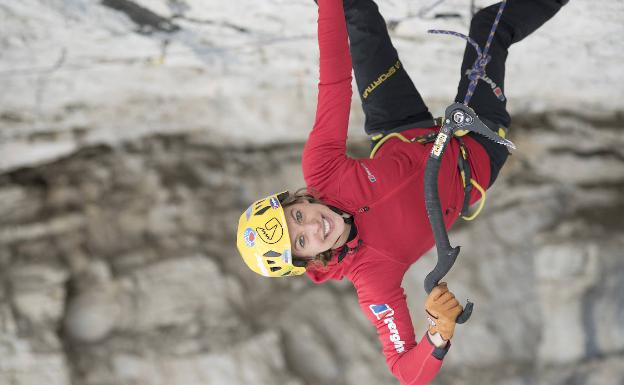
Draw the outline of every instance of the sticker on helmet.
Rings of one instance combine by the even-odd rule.
[[[286,264],[291,264],[291,254],[289,249],[285,249],[283,255],[283,259]]]
[[[264,227],[257,227],[256,230],[260,239],[264,242],[268,244],[274,244],[280,241],[283,237],[284,231],[282,224],[276,218],[272,218],[265,223]]]
[[[245,211],[246,219],[249,220],[252,214],[253,208],[253,206],[251,206]]]
[[[255,244],[256,237],[256,233],[251,228],[247,228],[244,233],[244,238],[245,242],[248,247],[253,247]]]
[[[270,200],[271,207],[275,208],[273,209],[278,209],[280,207],[280,203],[278,199],[275,197],[271,197]]]

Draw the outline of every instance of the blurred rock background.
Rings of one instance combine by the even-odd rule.
[[[283,188],[301,188],[300,154],[314,117],[317,75],[314,3],[307,0],[239,0],[235,2],[188,0],[0,0],[0,385],[218,385],[225,384],[354,385],[397,384],[386,369],[375,333],[359,310],[354,291],[347,281],[315,286],[306,279],[264,280],[243,267],[234,245],[237,218],[252,200]],[[624,384],[624,120],[622,71],[624,2],[574,0],[537,34],[514,48],[509,56],[507,91],[514,120],[512,138],[518,146],[489,195],[485,211],[474,223],[458,223],[451,234],[452,243],[464,246],[461,257],[448,279],[457,295],[477,303],[471,322],[460,328],[435,384],[558,384],[599,385]],[[468,0],[431,1],[379,0],[403,60],[433,112],[440,114],[454,95],[463,45],[459,40],[425,34],[430,27],[467,31],[471,9]],[[435,262],[430,253],[411,268],[404,281],[417,334],[424,333],[422,280]],[[368,145],[363,134],[359,100],[354,98],[350,137],[351,155],[364,156]],[[477,0],[476,8],[491,3]]]

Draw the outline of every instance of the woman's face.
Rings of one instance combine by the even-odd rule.
[[[293,255],[300,257],[313,257],[322,252],[339,247],[345,244],[349,234],[350,229],[350,225],[345,224],[343,218],[325,205],[317,203],[311,203],[307,201],[293,204],[285,208],[286,221],[288,227]]]

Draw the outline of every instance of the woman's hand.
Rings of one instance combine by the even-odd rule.
[[[429,333],[432,335],[439,333],[443,340],[447,341],[452,338],[454,331],[457,317],[464,310],[455,298],[454,294],[448,290],[447,284],[443,282],[434,288],[429,295],[425,303],[425,309],[429,324]]]

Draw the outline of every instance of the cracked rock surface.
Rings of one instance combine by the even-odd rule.
[[[89,145],[114,144],[160,133],[202,133],[214,143],[229,144],[264,144],[305,140],[314,117],[317,82],[316,6],[312,0],[240,0],[229,2],[210,0],[0,0],[0,18],[2,22],[0,71],[0,170],[49,161]],[[624,60],[622,45],[624,6],[620,0],[603,0],[598,7],[592,0],[574,0],[538,32],[512,48],[507,63],[506,92],[512,114],[543,113],[552,110],[578,111],[597,116],[621,109],[624,89],[620,63]],[[396,0],[378,0],[380,8],[386,18],[401,60],[433,112],[440,114],[455,95],[464,43],[459,39],[425,33],[429,29],[447,29],[466,32],[472,12],[467,0],[435,2]],[[360,103],[354,96],[351,137],[362,137]],[[489,1],[475,0],[476,8],[488,5]]]
[[[263,280],[246,270],[236,252],[232,223],[257,194],[268,193],[274,185],[298,187],[298,158],[303,144],[220,148],[191,135],[158,135],[112,147],[88,147],[53,163],[6,172],[0,176],[0,210],[5,214],[0,221],[1,301],[2,330],[0,378],[7,383],[104,384],[365,384],[394,383],[383,362],[373,330],[360,313],[352,287],[345,281],[316,287],[305,279]],[[464,246],[462,256],[448,278],[458,296],[472,298],[478,306],[470,323],[460,327],[437,384],[550,383],[608,384],[606,378],[624,380],[623,277],[623,222],[622,177],[597,179],[592,162],[584,162],[573,135],[550,144],[547,138],[562,129],[555,114],[551,117],[533,116],[518,120],[513,136],[524,150],[515,153],[491,193],[489,206],[476,223],[460,223],[451,234],[453,242]],[[429,253],[409,270],[404,281],[416,329],[421,333],[426,327],[420,311],[424,297],[422,282],[435,260]],[[562,178],[544,170],[544,160],[557,155],[559,148],[573,153],[574,178]],[[612,140],[597,140],[595,158],[610,167]],[[578,127],[609,139],[622,127],[596,128],[577,116]],[[352,142],[352,152],[366,151],[366,142]],[[615,174],[623,168],[621,160],[611,168]],[[271,180],[263,177],[270,164]]]
[[[348,385],[397,384],[385,366],[375,332],[360,311],[354,291],[347,281],[315,286],[305,278],[262,280],[242,264],[234,243],[237,218],[252,200],[283,188],[293,190],[303,186],[300,165],[302,147],[314,117],[316,90],[315,6],[312,1],[88,0],[0,0],[0,222],[0,385],[219,385],[223,384]],[[452,244],[463,246],[462,254],[447,280],[458,297],[476,302],[471,322],[459,327],[436,384],[531,385],[607,385],[624,383],[624,149],[621,64],[622,1],[575,0],[542,32],[510,54],[508,93],[513,119],[511,138],[518,146],[489,193],[485,210],[475,222],[458,222],[450,234]],[[408,1],[379,1],[402,57],[431,108],[441,113],[453,94],[463,45],[424,34],[429,26],[466,31],[469,9],[465,1],[449,0],[437,6]],[[422,282],[436,260],[430,251],[406,273],[404,283],[417,336],[425,332]],[[359,101],[354,98],[349,148],[352,155],[366,156],[369,145],[363,136]],[[539,78],[526,73],[539,63]],[[431,54],[411,56],[417,49]]]

